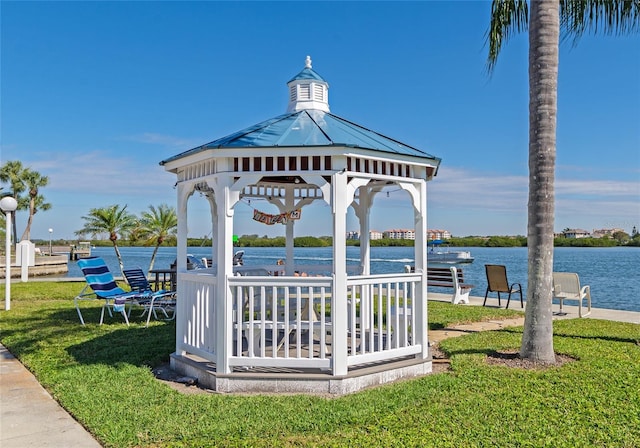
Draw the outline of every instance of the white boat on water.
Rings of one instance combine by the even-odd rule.
[[[444,244],[442,240],[432,240],[427,243],[429,249],[427,255],[427,262],[428,266],[436,266],[441,265],[446,266],[471,263],[475,260],[471,255],[470,251],[456,251],[450,250],[446,244],[444,249],[440,247]]]

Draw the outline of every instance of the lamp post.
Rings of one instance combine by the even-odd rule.
[[[0,200],[0,209],[6,214],[6,254],[5,269],[6,267],[5,276],[5,310],[10,310],[10,295],[11,273],[11,221],[12,213],[14,213],[17,208],[17,201],[13,197],[7,196]]]
[[[50,239],[49,250],[49,256],[52,256],[52,235],[53,229],[51,228],[49,228]]]

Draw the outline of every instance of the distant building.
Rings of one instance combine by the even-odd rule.
[[[370,240],[376,240],[383,239],[383,232],[378,231],[374,230],[372,230],[368,233],[370,233]]]
[[[384,232],[385,237],[391,239],[402,239],[415,240],[415,231],[412,229],[391,229],[393,230],[388,230]]]
[[[562,235],[566,238],[586,238],[591,236],[591,235],[588,231],[581,229],[568,229],[564,231],[563,230]]]
[[[610,229],[594,229],[592,233],[592,237],[595,238],[601,238],[606,236],[609,237],[613,237],[614,234],[620,232],[624,232],[624,230],[619,228],[614,228]]]
[[[427,232],[427,239],[430,240],[435,240],[439,239],[442,240],[446,240],[451,239],[452,236],[450,232],[446,230],[432,229],[428,229]]]
[[[383,232],[378,231],[374,230],[369,231],[370,238],[368,239],[373,240],[378,240],[383,239],[384,235]],[[350,232],[346,232],[346,239],[349,240],[360,240],[360,233],[357,231],[348,231]]]

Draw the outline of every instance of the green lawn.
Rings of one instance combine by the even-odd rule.
[[[86,327],[80,325],[71,298],[82,288],[81,284],[32,282],[12,285],[12,310],[0,313],[0,339],[37,377],[53,396],[107,447],[147,446],[156,447],[242,446],[251,447],[298,446],[467,447],[485,446],[506,447],[640,447],[640,325],[585,319],[554,322],[556,351],[577,358],[575,362],[544,370],[533,371],[486,365],[485,355],[492,351],[519,347],[521,328],[475,334],[443,341],[440,347],[452,357],[452,371],[389,385],[334,399],[307,396],[242,396],[213,394],[183,395],[154,379],[150,368],[166,361],[174,346],[174,323],[154,322],[147,329],[139,318],[128,328],[119,317],[106,320],[106,325],[98,326],[99,305],[85,307]],[[441,328],[451,324],[517,314],[512,311],[429,302],[429,328]]]

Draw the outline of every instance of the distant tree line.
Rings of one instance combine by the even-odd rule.
[[[466,237],[454,237],[445,242],[452,247],[527,247],[527,240],[525,236],[468,236]],[[621,238],[612,237],[592,238],[569,238],[559,237],[554,240],[555,247],[598,247],[631,246],[640,247],[640,233],[633,237]],[[233,244],[238,247],[286,247],[285,237],[273,237],[253,235],[242,235]],[[331,247],[333,243],[333,238],[329,236],[314,237],[310,236],[294,237],[294,247]],[[383,238],[371,241],[371,247],[414,247],[415,240]],[[189,247],[206,247],[212,245],[212,238],[188,238],[187,243]],[[120,241],[120,246],[141,246],[140,241],[129,239]],[[176,245],[175,235],[163,241],[162,246],[172,247]],[[97,246],[110,246],[111,242],[107,240],[95,240],[91,243]],[[346,246],[360,246],[360,241],[356,239],[346,240]]]

